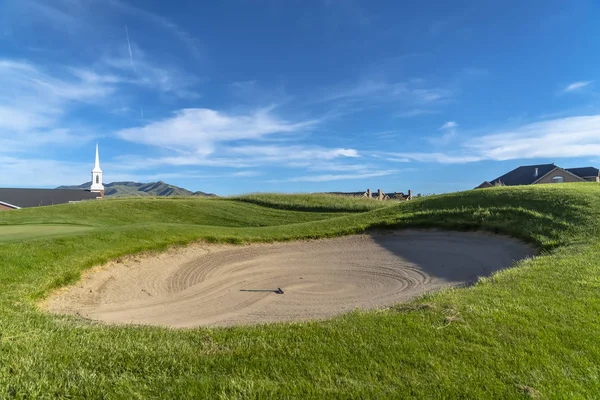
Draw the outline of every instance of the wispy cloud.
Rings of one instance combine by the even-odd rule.
[[[247,178],[260,176],[263,174],[258,171],[242,171],[230,173],[206,173],[202,171],[183,171],[179,172],[150,174],[138,174],[133,180],[145,182],[158,180],[177,179],[188,179],[201,180],[203,181],[242,177]]]
[[[148,87],[157,87],[162,91],[175,93],[179,97],[191,97],[196,95],[185,86],[194,79],[183,82],[188,76],[184,74],[173,74],[178,77],[170,81],[168,70],[153,66],[142,58],[138,70],[147,76],[131,76],[130,60],[107,59],[93,69],[87,69],[77,66],[70,66],[47,64],[43,67],[25,61],[0,58],[0,130],[0,138],[3,142],[0,152],[19,151],[52,144],[68,146],[81,145],[91,138],[93,128],[74,121],[73,111],[93,107],[95,113],[115,113],[114,101],[118,94],[126,93],[130,96],[128,88],[132,85]],[[118,100],[120,113],[131,108],[123,101],[127,96],[120,96]],[[144,120],[144,109],[138,106],[142,120]]]
[[[463,154],[447,154],[439,152],[435,153],[414,152],[398,153],[389,152],[387,153],[380,153],[386,156],[386,160],[394,162],[401,162],[403,163],[413,161],[429,163],[456,164],[475,162],[483,160],[484,158],[480,156]]]
[[[254,177],[263,175],[263,173],[259,171],[248,170],[247,171],[243,171],[235,172],[228,175],[231,177]]]
[[[272,104],[283,105],[293,100],[293,96],[288,93],[283,85],[266,86],[255,80],[248,80],[246,81],[238,81],[230,83],[227,87],[228,91],[233,95],[238,102],[251,104],[255,106],[257,105],[267,105]]]
[[[233,169],[244,169],[248,171],[240,171],[231,176],[253,176],[259,172],[247,172],[260,167],[275,168],[300,169],[312,171],[340,171],[358,173],[365,173],[374,170],[363,165],[347,164],[346,160],[359,160],[358,152],[354,149],[332,148],[304,145],[284,146],[236,145],[222,144],[214,144],[215,151],[204,153],[192,151],[188,152],[177,151],[174,155],[159,157],[143,157],[132,155],[125,155],[117,157],[115,161],[107,165],[107,169],[137,172],[144,170],[154,170],[166,167],[178,169],[183,167],[187,171],[191,167],[211,167]]]
[[[564,88],[564,92],[572,92],[577,91],[586,87],[590,85],[593,81],[579,81],[570,84]]]
[[[378,166],[371,164],[351,164],[336,162],[321,162],[313,160],[307,163],[296,163],[298,164],[290,163],[289,166],[291,167],[298,166],[303,167],[311,171],[325,171],[363,173],[373,172],[371,171],[377,170]]]
[[[391,175],[397,172],[397,170],[385,170],[381,171],[376,171],[368,173],[356,174],[335,174],[313,175],[294,177],[288,179],[280,180],[276,180],[270,181],[275,183],[280,182],[324,182],[346,180],[353,180],[370,178]]]
[[[440,127],[440,130],[453,130],[457,128],[458,126],[458,124],[454,121],[449,121],[445,123]]]
[[[197,39],[195,38],[171,20],[163,16],[151,12],[141,8],[136,7],[130,4],[120,0],[112,0],[105,2],[101,0],[92,0],[92,1],[102,5],[106,5],[122,13],[131,15],[148,21],[164,28],[186,45],[193,58],[200,60],[203,58],[203,54],[199,46]]]
[[[89,71],[66,68],[59,68],[46,70],[28,62],[0,59],[0,131],[0,137],[3,143],[0,151],[21,151],[35,147],[53,145],[72,146],[90,140],[85,129],[65,123],[64,120],[71,110],[80,107],[101,105],[115,92],[111,77],[98,75]],[[75,127],[80,132],[74,132]]]
[[[18,158],[10,156],[3,156],[0,153],[0,165],[2,165],[2,174],[0,174],[0,186],[8,187],[39,186],[47,186],[54,187],[67,184],[79,184],[89,180],[89,171],[92,166],[91,164],[73,162],[61,161],[50,159],[24,158]]]
[[[327,89],[320,98],[321,102],[341,101],[341,100],[349,102],[373,101],[377,102],[396,101],[409,105],[422,104],[430,104],[449,99],[453,97],[454,93],[452,89],[444,87],[426,86],[426,82],[422,80],[414,80],[403,82],[392,82],[381,79],[366,79],[353,83],[341,85]]]
[[[309,129],[317,124],[317,120],[290,122],[274,114],[272,108],[265,108],[246,114],[231,114],[204,108],[194,108],[177,111],[174,116],[139,127],[126,129],[116,132],[117,136],[125,140],[175,150],[180,152],[206,155],[214,153],[216,143],[258,139],[267,135],[280,134],[288,134]],[[165,132],[170,132],[166,136]]]
[[[242,146],[229,148],[227,152],[247,156],[258,157],[265,160],[277,161],[288,160],[331,160],[339,157],[354,158],[359,157],[358,152],[354,149],[336,148],[338,149],[327,149],[315,146]]]
[[[411,109],[397,113],[397,114],[394,115],[399,118],[411,118],[420,116],[436,114],[437,114],[441,112],[435,110],[429,109],[421,109],[417,108],[415,109]]]
[[[27,18],[36,17],[36,22],[50,25],[54,29],[60,29],[66,32],[80,35],[83,30],[95,31],[102,30],[110,30],[112,25],[123,26],[116,23],[119,19],[126,15],[151,24],[160,28],[164,32],[182,43],[187,49],[192,58],[199,60],[203,60],[203,55],[197,39],[191,35],[171,20],[163,16],[135,6],[121,0],[99,0],[79,1],[67,0],[50,2],[38,0],[26,0],[14,3],[20,5],[20,10]],[[112,13],[105,13],[109,9]],[[103,18],[97,18],[100,14]]]
[[[516,159],[581,157],[590,156],[597,156],[600,152],[600,115],[590,115],[557,119],[533,123],[520,126],[514,129],[494,134],[489,134],[469,139],[463,142],[457,149],[450,153],[437,152],[433,153],[381,153],[392,158],[408,159],[421,162],[448,163],[465,163],[486,160],[494,160],[499,161]]]
[[[94,65],[96,70],[104,71],[105,75],[114,76],[122,85],[133,85],[164,94],[187,100],[200,98],[202,96],[195,87],[201,82],[198,77],[175,66],[157,62],[149,57],[145,52],[138,47],[134,43],[132,47],[136,54],[135,67],[135,73],[130,73],[133,68],[132,53],[126,54],[121,53],[117,54],[113,54],[103,57],[99,62]]]
[[[131,46],[131,44],[129,36],[128,29],[127,25],[125,25],[126,36],[129,54],[129,58],[133,71],[136,72],[136,70],[133,59],[133,54]]]
[[[454,121],[448,121],[442,125],[439,129],[439,131],[443,132],[442,135],[428,138],[427,139],[430,143],[436,146],[446,146],[457,138],[457,132],[458,124]]]

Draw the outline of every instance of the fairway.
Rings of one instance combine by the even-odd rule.
[[[278,244],[240,246],[194,246],[126,263],[114,264],[88,276],[67,290],[62,290],[48,300],[48,308],[57,314],[66,312],[109,323],[162,325],[172,327],[245,325],[281,321],[301,321],[327,318],[354,310],[387,307],[432,291],[473,282],[535,253],[530,247],[508,238],[480,234],[416,231],[401,231],[392,233],[350,236],[341,238]]]
[[[51,236],[77,234],[92,230],[92,228],[87,226],[70,225],[32,224],[28,224],[24,225],[0,225],[0,241],[16,240],[20,240]]]

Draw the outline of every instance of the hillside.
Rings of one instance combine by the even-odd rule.
[[[183,188],[160,181],[157,182],[143,183],[127,181],[125,182],[115,182],[104,184],[105,188],[105,196],[110,197],[131,197],[154,196],[166,197],[171,196],[203,196],[212,197],[217,195],[211,193],[207,193],[199,191],[193,192]],[[87,182],[80,185],[66,186],[61,186],[56,189],[86,189],[91,186],[91,182]]]

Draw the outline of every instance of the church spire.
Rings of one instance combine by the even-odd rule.
[[[98,144],[97,142],[96,147],[95,164],[94,168],[92,172],[99,172],[101,173],[102,171],[100,167],[99,156]]]
[[[96,147],[95,163],[94,168],[92,171],[92,184],[90,188],[90,192],[96,192],[100,193],[100,197],[104,197],[104,187],[102,183],[102,176],[103,172],[100,167],[99,156],[98,144],[97,142]]]

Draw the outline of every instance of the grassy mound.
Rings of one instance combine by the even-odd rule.
[[[106,199],[100,202],[95,201],[46,207],[25,209],[0,215],[0,224],[32,224],[51,223],[74,224],[102,227],[129,226],[143,224],[155,225],[161,223],[199,225],[221,227],[253,227],[282,225],[319,220],[340,215],[325,212],[305,213],[284,211],[274,208],[270,209],[247,203],[216,199],[183,197],[178,198]]]
[[[0,398],[79,398],[286,397],[519,398],[535,396],[554,398],[594,398],[600,391],[600,243],[600,186],[592,184],[565,184],[511,188],[495,188],[433,197],[400,203],[382,203],[359,199],[334,205],[329,198],[266,196],[239,199],[113,200],[0,213],[0,225],[82,223],[95,229],[83,233],[0,242]],[[239,328],[175,330],[148,327],[109,327],[73,317],[57,317],[40,312],[35,303],[52,289],[77,280],[82,270],[119,256],[202,239],[215,242],[246,242],[328,237],[374,229],[405,227],[435,227],[464,230],[481,229],[516,236],[541,248],[542,255],[481,281],[473,287],[442,292],[385,311],[355,312],[329,321]]]
[[[373,210],[396,204],[398,202],[392,201],[386,201],[384,202],[346,196],[342,195],[326,194],[279,194],[275,193],[265,194],[258,194],[246,195],[232,198],[233,200],[255,204],[267,207],[289,210],[319,212],[361,212]]]

